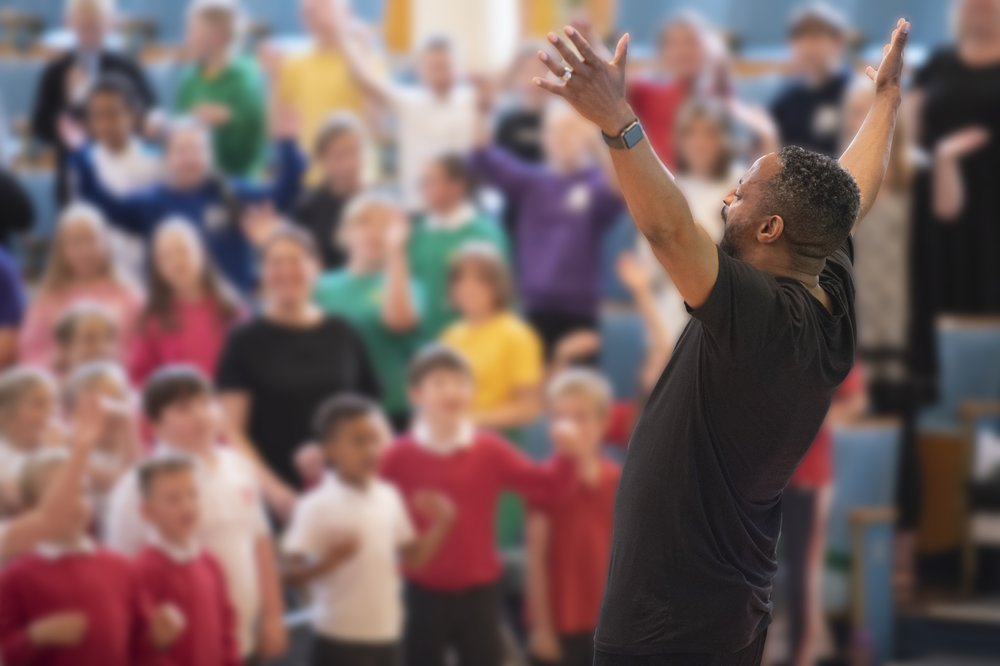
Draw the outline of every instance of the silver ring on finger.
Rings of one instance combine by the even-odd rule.
[[[564,66],[564,71],[561,77],[561,79],[564,83],[568,83],[572,78],[574,71],[571,67],[567,65],[568,66]]]

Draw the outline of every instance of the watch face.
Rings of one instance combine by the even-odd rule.
[[[644,136],[643,129],[639,123],[636,123],[626,130],[622,136],[622,138],[627,148],[631,148],[637,144]]]

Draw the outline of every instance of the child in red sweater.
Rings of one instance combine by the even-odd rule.
[[[533,663],[566,666],[590,666],[593,662],[593,640],[606,578],[610,553],[614,500],[620,475],[620,465],[600,455],[612,403],[612,393],[606,379],[590,369],[574,368],[563,372],[552,381],[549,390],[549,410],[552,440],[558,449],[562,440],[573,440],[582,453],[579,470],[580,481],[568,495],[555,502],[535,502],[528,514],[526,546],[527,558],[526,592],[531,633],[529,646]]]
[[[159,606],[171,608],[182,625],[181,633],[162,656],[160,666],[238,666],[241,662],[235,634],[234,610],[229,600],[224,574],[215,557],[198,545],[195,535],[200,515],[199,491],[193,459],[179,454],[164,454],[147,459],[140,465],[138,473],[143,515],[151,528],[148,545],[137,554],[135,562],[140,582],[149,598]]]
[[[135,666],[150,663],[154,658],[152,617],[131,564],[122,557],[96,547],[86,534],[91,512],[83,498],[76,506],[75,520],[60,538],[40,544],[34,552],[14,562],[0,573],[0,657],[6,666]],[[66,462],[67,456],[59,449],[35,455],[24,464],[21,477],[21,496],[29,507],[34,506]],[[166,634],[155,633],[160,646],[170,641],[171,627],[166,627]],[[47,626],[39,621],[46,618],[54,621]]]
[[[455,350],[436,344],[418,353],[409,370],[409,396],[419,415],[411,432],[398,440],[383,457],[382,474],[401,491],[419,530],[427,529],[426,519],[412,508],[421,491],[433,490],[445,494],[456,507],[455,523],[437,554],[419,569],[407,569],[407,617],[405,629],[406,663],[424,666],[444,665],[446,651],[453,648],[460,666],[497,666],[502,660],[498,582],[501,575],[501,564],[494,537],[497,502],[502,491],[513,490],[533,501],[552,501],[569,492],[576,481],[576,442],[570,442],[546,465],[535,464],[497,434],[474,429],[469,418],[474,387],[470,367]]]

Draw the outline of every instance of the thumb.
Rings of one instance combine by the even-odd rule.
[[[630,40],[629,33],[625,33],[619,40],[616,46],[615,52],[611,64],[621,67],[625,66],[627,62],[629,38]]]

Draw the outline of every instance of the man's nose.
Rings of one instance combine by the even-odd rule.
[[[723,203],[727,206],[731,205],[735,195],[735,191],[730,191],[723,199]]]

